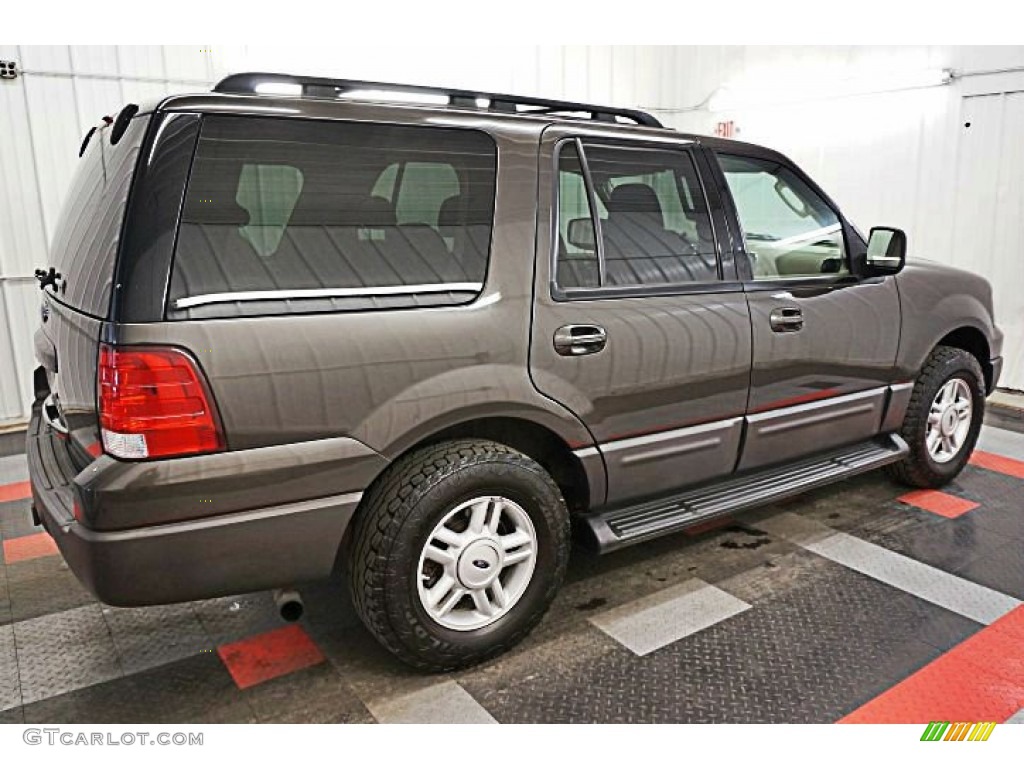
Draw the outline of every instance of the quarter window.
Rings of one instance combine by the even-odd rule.
[[[837,213],[792,170],[780,162],[722,154],[719,160],[736,206],[755,280],[766,280],[844,274],[848,273],[842,228]]]
[[[691,156],[683,151],[584,143],[582,164],[574,144],[564,144],[559,156],[559,253],[556,283],[563,288],[664,286],[718,280],[719,273],[709,212]],[[591,210],[591,199],[597,211]]]
[[[205,119],[186,195],[172,276],[170,310],[182,309],[190,316],[332,310],[459,303],[472,299],[482,286],[486,270],[493,214],[497,149],[489,135],[471,130],[211,115]]]

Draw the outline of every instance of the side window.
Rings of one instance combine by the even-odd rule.
[[[755,280],[847,274],[848,268],[841,224],[835,211],[791,169],[775,161],[721,154],[719,160],[736,206]]]
[[[472,298],[481,288],[486,271],[493,215],[497,157],[496,144],[487,134],[473,130],[231,116],[209,116],[204,121],[186,195],[172,273],[169,310],[188,309],[188,316],[210,316],[462,303]]]
[[[585,176],[578,168],[580,160],[567,144],[563,149],[559,172],[559,232],[560,236],[558,282],[561,287],[595,287],[593,282],[605,287],[632,287],[681,284],[719,280],[717,258],[709,212],[690,154],[681,151],[584,143],[584,159],[593,188],[600,242],[595,244],[594,227],[586,193]],[[577,279],[574,285],[565,282],[570,272]],[[580,262],[592,265],[581,275]],[[603,267],[595,277],[591,273],[598,264]]]

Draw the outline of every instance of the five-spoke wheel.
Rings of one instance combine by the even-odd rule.
[[[518,503],[500,496],[483,496],[461,503],[443,517],[429,536],[419,560],[419,598],[429,616],[443,626],[457,630],[473,630],[493,623],[514,607],[525,591],[533,574],[536,561],[536,533],[530,518]]]

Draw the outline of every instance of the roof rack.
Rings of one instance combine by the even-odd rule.
[[[227,76],[212,89],[219,93],[292,95],[325,98],[338,98],[355,91],[392,92],[399,94],[412,94],[447,98],[447,105],[493,112],[527,115],[537,114],[583,113],[592,121],[615,122],[621,117],[640,125],[659,128],[663,127],[658,119],[643,110],[602,106],[573,102],[460,89],[303,76],[275,73],[246,72]]]

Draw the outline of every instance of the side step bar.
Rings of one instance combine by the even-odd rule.
[[[717,483],[689,489],[673,496],[624,507],[609,509],[584,517],[583,522],[590,528],[601,554],[643,541],[682,530],[715,517],[763,505],[898,461],[910,453],[907,444],[897,434],[890,434],[797,462],[728,478]]]

